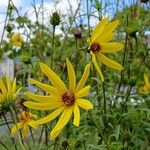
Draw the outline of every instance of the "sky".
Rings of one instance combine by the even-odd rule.
[[[53,12],[57,10],[58,11],[62,13],[60,14],[69,14],[70,12],[69,10],[68,12],[69,6],[68,1],[70,1],[70,3],[74,12],[75,12],[76,8],[77,10],[78,5],[77,1],[80,1],[78,0],[43,0],[44,4],[44,13],[45,21],[47,21],[49,17],[52,13]],[[34,1],[35,3],[37,8],[39,8],[42,0],[12,0],[15,6],[16,6],[19,11],[20,15],[25,15],[23,14],[27,13],[27,16],[34,22],[36,19],[32,5]],[[7,8],[8,2],[8,0],[0,0],[0,38],[1,38],[3,27],[4,29],[4,22],[6,15]],[[120,9],[123,7],[122,2],[125,1],[125,5],[130,5],[130,4],[135,2],[137,0],[118,0],[119,1],[119,4],[118,9]],[[105,15],[104,13],[104,17],[109,15],[110,17],[115,11],[116,7],[112,5],[111,6],[113,7],[107,9]],[[86,3],[85,5],[86,0],[81,0],[82,2],[81,12],[84,14],[86,13]],[[91,17],[90,23],[91,26],[95,26],[97,24],[98,20],[94,18]],[[116,4],[115,3],[117,0],[102,0],[102,1],[104,6],[104,2],[108,1],[112,4]],[[87,16],[86,17],[82,17],[83,21],[86,22]],[[61,1],[60,2],[55,5],[57,1]],[[57,30],[58,34],[60,32],[59,29]],[[95,15],[97,15],[96,13]],[[90,3],[90,0],[89,1]]]

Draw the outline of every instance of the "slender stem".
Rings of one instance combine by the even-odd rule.
[[[7,119],[5,115],[3,115],[3,117],[5,121],[9,131],[11,134],[11,130],[9,125],[7,121]],[[11,137],[11,140],[15,147],[15,150],[17,150],[16,142],[15,141],[13,137]]]
[[[128,48],[127,50],[128,38],[128,34],[126,31],[125,44],[125,48],[122,61],[122,66],[126,65],[125,64],[125,61],[127,52]],[[123,72],[124,70],[121,71],[121,76],[118,88],[118,92],[119,91],[122,83],[123,76]],[[127,16],[127,20],[126,25],[128,28],[128,21],[129,23],[128,18],[128,14]]]
[[[48,145],[48,128],[46,123],[45,125],[45,143],[47,147]]]
[[[121,113],[122,115],[126,107],[126,103],[127,103],[132,89],[132,87],[131,85],[128,89],[126,96],[125,103],[124,101],[122,109]]]
[[[39,146],[41,142],[44,129],[44,125],[43,125],[40,136],[39,141]]]
[[[88,5],[89,0],[86,0],[87,8],[87,19],[88,31],[88,35],[90,38],[90,21],[89,8],[89,3]]]
[[[77,53],[76,52],[75,61],[75,71],[77,74],[77,70],[78,60]],[[79,39],[75,38],[75,42],[76,50],[77,52],[78,46],[78,40]]]
[[[16,114],[15,114],[13,109],[10,105],[10,112],[12,119],[15,125],[17,123]],[[18,135],[19,140],[22,150],[25,150],[25,148],[22,142],[21,136],[19,132]],[[16,127],[18,128],[18,126]],[[17,129],[17,130],[18,130],[19,129]]]
[[[0,44],[0,49],[1,47],[4,36],[5,31],[6,27],[5,29],[7,22],[9,10],[10,6],[9,8],[10,4],[10,0],[8,2],[7,10],[6,15],[6,16],[4,24],[4,27],[2,33]]]
[[[107,109],[107,105],[105,91],[105,86],[104,81],[102,85],[103,90],[103,94],[104,106],[103,104],[104,108],[104,125],[106,125],[106,119]]]
[[[33,134],[32,129],[33,128],[29,127],[32,139],[33,143],[34,146],[35,144],[35,142]]]
[[[5,144],[4,145],[2,141],[0,141],[0,144],[7,150],[9,150]]]
[[[51,56],[51,68],[53,68],[53,54],[54,46],[55,34],[55,25],[53,25],[53,30],[52,39],[52,43]]]

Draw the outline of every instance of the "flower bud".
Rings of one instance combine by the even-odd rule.
[[[54,12],[51,17],[50,20],[51,25],[56,26],[60,24],[60,17],[58,13],[56,12]]]

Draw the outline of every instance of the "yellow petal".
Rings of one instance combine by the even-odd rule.
[[[122,70],[123,69],[122,65],[121,65],[118,63],[112,60],[100,53],[98,53],[99,58],[101,62],[107,66],[117,70]]]
[[[79,98],[81,99],[77,99],[76,101],[77,105],[81,107],[86,110],[93,109],[93,105],[92,104],[89,100],[83,99]]]
[[[28,125],[32,127],[33,128],[38,128],[38,126],[36,122],[37,121],[32,120],[28,122]]]
[[[29,77],[28,82],[37,86],[43,90],[49,93],[50,94],[55,95],[59,95],[60,94],[58,90],[56,88],[46,84],[44,84],[36,80],[30,78]]]
[[[91,36],[92,39],[92,42],[95,41],[96,38],[99,37],[99,36],[104,29],[109,20],[109,17],[106,18],[100,21],[96,27],[95,28],[92,34],[92,38]]]
[[[12,91],[12,95],[15,94],[16,90],[16,77],[13,82]]]
[[[27,101],[23,103],[25,104],[24,105],[29,108],[37,110],[52,110],[62,106],[62,103],[55,102],[51,101],[53,102],[43,103],[38,103]]]
[[[7,89],[8,93],[7,93],[9,97],[12,91],[12,85],[10,84],[12,84],[9,76],[7,74],[6,77]]]
[[[6,94],[7,92],[6,87],[2,79],[0,77],[0,88],[3,94]]]
[[[56,131],[54,132],[56,133],[52,133],[51,131],[50,136],[50,140],[54,140],[60,133],[63,129],[62,127],[61,129],[60,129]]]
[[[22,124],[23,126],[22,122],[20,122],[18,123],[11,128],[11,136],[15,136],[13,135],[16,134],[17,131],[22,128]]]
[[[23,137],[24,139],[26,137],[28,133],[29,127],[27,123],[26,122],[23,126],[23,135],[22,133]]]
[[[58,135],[58,133],[57,132],[62,129],[64,128],[64,127],[69,121],[71,117],[73,109],[73,107],[67,107],[63,112],[61,116],[53,130],[51,132],[50,137],[51,139],[55,139]]]
[[[75,104],[74,107],[73,111],[74,113],[74,119],[73,124],[78,127],[79,126],[80,118],[80,111],[78,105]]]
[[[40,63],[40,67],[43,73],[48,77],[51,82],[53,86],[60,90],[60,92],[64,93],[68,90],[67,89],[65,85],[61,79],[55,74],[55,72],[50,69],[46,64],[42,63]]]
[[[92,56],[92,61],[99,75],[102,82],[104,81],[104,77],[101,71],[96,59],[95,55],[92,51],[90,52]]]
[[[100,33],[102,34],[98,36],[101,36],[106,34],[110,34],[112,31],[113,33],[113,31],[119,24],[119,20],[115,20],[115,21],[108,23],[105,27],[102,33]]]
[[[76,98],[81,97],[88,96],[89,94],[90,86],[89,85],[85,87],[75,93],[75,96]]]
[[[89,75],[90,71],[90,64],[86,65],[86,66],[84,70],[84,72],[81,79],[77,85],[76,91],[79,91],[81,89],[85,86],[85,83]]]
[[[3,96],[0,92],[0,103],[3,102]]]
[[[55,110],[55,111],[43,118],[36,121],[36,123],[40,125],[51,121],[57,117],[64,109],[66,107],[61,107]]]
[[[26,96],[31,99],[35,101],[44,103],[47,102],[48,103],[53,101],[54,102],[62,100],[59,98],[61,97],[51,95],[47,96],[41,95],[37,95],[33,93],[29,92],[25,92],[25,96]]]
[[[142,86],[144,87],[140,87],[138,90],[139,93],[146,95],[150,93],[150,89],[149,91],[146,86]]]
[[[122,43],[114,42],[108,42],[110,43],[105,43],[101,44],[102,50],[101,48],[101,52],[106,53],[116,52],[120,51],[123,47],[124,45]]]
[[[144,81],[147,88],[150,88],[150,83],[147,75],[144,73]]]
[[[72,91],[74,91],[76,86],[76,78],[73,66],[72,65],[68,59],[69,58],[66,58],[67,68],[69,80],[69,89]]]

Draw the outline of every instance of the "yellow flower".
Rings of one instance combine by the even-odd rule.
[[[11,44],[14,46],[21,46],[23,41],[23,39],[21,35],[19,34],[13,34],[11,37]]]
[[[75,126],[79,126],[80,118],[80,111],[79,107],[84,108],[82,109],[88,110],[93,108],[93,106],[89,100],[83,98],[81,98],[89,95],[89,92],[90,86],[85,86],[85,83],[89,75],[90,69],[90,64],[88,64],[85,68],[84,72],[78,84],[76,86],[76,76],[72,65],[68,59],[66,59],[69,81],[69,87],[67,88],[63,81],[45,64],[44,63],[40,63],[40,67],[42,71],[48,78],[51,82],[52,86],[45,84],[42,83],[33,79],[29,79],[29,82],[39,87],[43,90],[47,92],[49,95],[45,96],[41,95],[37,95],[30,92],[26,92],[25,95],[35,101],[35,102],[28,101],[24,102],[24,105],[32,109],[41,110],[54,110],[52,113],[41,119],[36,122],[39,124],[43,124],[51,121],[61,114],[61,116],[53,130],[52,130],[50,135],[50,139],[54,139],[58,136],[65,126],[69,121],[71,119],[72,113],[74,114],[74,118],[73,123]]]
[[[92,61],[95,67],[99,74],[102,81],[104,81],[104,78],[100,68],[98,64],[97,60],[109,67],[110,67],[117,70],[122,70],[123,68],[120,64],[110,59],[106,56],[104,54],[116,52],[120,51],[123,47],[123,44],[118,42],[110,42],[110,40],[112,40],[114,36],[114,29],[118,26],[119,22],[118,20],[117,20],[113,22],[109,23],[109,19],[108,17],[100,21],[94,30],[91,37],[91,41],[89,47],[90,53],[92,56]]]
[[[36,115],[31,114],[33,113],[22,111],[20,115],[20,119],[18,123],[15,124],[17,125],[14,125],[11,129],[11,136],[14,136],[19,129],[20,131],[21,127],[23,131],[23,138],[25,138],[26,137],[29,130],[29,127],[36,128],[37,128],[37,124],[35,123],[35,119],[37,119]]]
[[[7,109],[10,105],[14,103],[20,90],[21,90],[21,88],[17,90],[16,89],[16,77],[13,82],[11,81],[9,76],[7,75],[3,78],[4,79],[0,78],[0,108],[3,109]]]
[[[150,93],[150,83],[147,75],[144,73],[144,82],[145,82],[144,86],[139,88],[139,93],[144,94],[145,94],[145,95]]]

